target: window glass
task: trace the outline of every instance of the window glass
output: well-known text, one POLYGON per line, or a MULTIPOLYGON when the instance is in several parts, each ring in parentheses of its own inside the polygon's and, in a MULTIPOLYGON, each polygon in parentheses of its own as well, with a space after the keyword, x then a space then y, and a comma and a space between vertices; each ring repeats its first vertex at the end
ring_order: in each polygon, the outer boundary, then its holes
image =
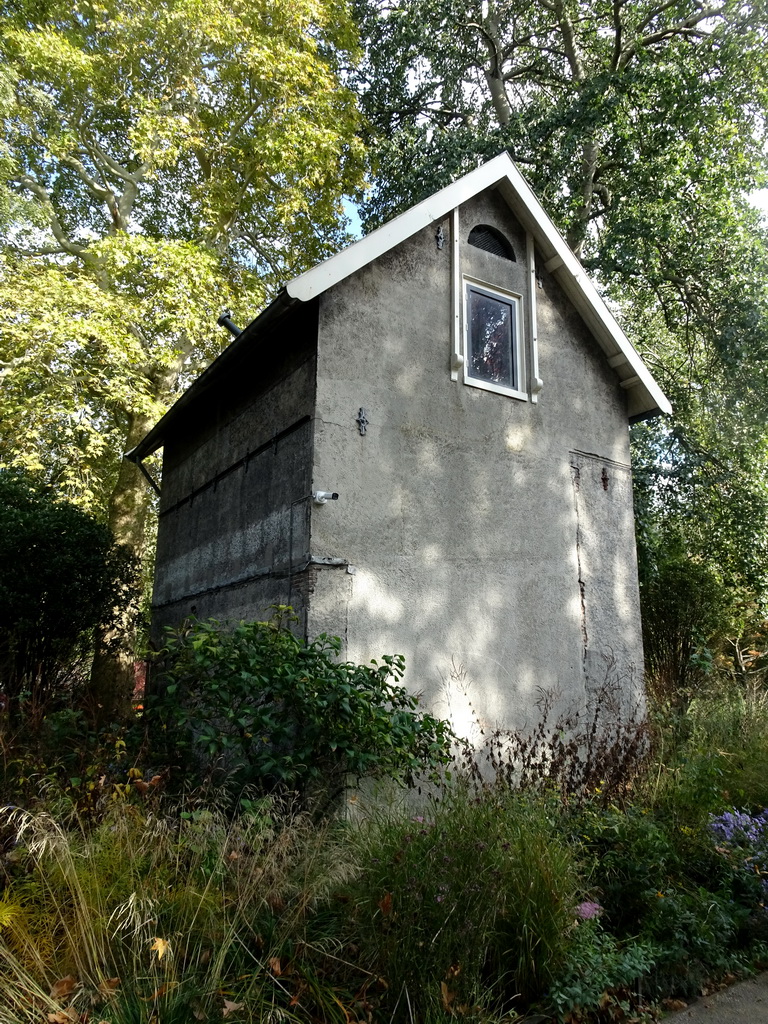
POLYGON ((517 375, 515 363, 515 309, 513 303, 492 296, 468 285, 468 375, 479 380, 511 389, 517 389, 517 375))

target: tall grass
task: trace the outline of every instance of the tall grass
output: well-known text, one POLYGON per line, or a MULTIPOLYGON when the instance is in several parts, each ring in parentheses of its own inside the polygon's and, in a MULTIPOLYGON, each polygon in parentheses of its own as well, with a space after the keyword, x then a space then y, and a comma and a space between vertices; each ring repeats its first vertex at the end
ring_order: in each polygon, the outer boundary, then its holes
POLYGON ((388 1020, 427 1020, 447 1012, 465 1014, 478 1010, 504 1012, 540 998, 565 957, 575 918, 579 876, 573 849, 556 834, 543 803, 510 792, 478 793, 458 786, 422 813, 405 820, 401 817, 375 817, 363 824, 355 837, 361 873, 352 890, 356 908, 356 931, 364 966, 386 980, 386 997, 381 999, 388 1020))
POLYGON ((683 709, 667 703, 655 704, 652 710, 653 756, 646 772, 639 781, 636 796, 658 809, 666 809, 684 819, 705 820, 708 815, 732 806, 757 810, 768 806, 768 775, 764 769, 768 759, 768 692, 758 689, 747 691, 737 686, 727 677, 719 677, 718 684, 701 693, 683 709))
POLYGON ((77 1015, 95 1009, 109 1024, 128 1024, 154 1017, 168 1024, 232 1016, 236 1020, 296 1019, 313 997, 310 984, 304 984, 295 956, 298 943, 305 941, 312 908, 351 875, 349 856, 339 857, 332 828, 318 829, 301 817, 280 815, 270 808, 228 823, 218 812, 201 811, 186 819, 145 816, 131 806, 119 806, 90 833, 80 828, 66 832, 48 815, 13 812, 24 871, 11 881, 0 907, 0 949, 6 981, 0 993, 0 1022, 40 1021, 40 1013, 77 1015))

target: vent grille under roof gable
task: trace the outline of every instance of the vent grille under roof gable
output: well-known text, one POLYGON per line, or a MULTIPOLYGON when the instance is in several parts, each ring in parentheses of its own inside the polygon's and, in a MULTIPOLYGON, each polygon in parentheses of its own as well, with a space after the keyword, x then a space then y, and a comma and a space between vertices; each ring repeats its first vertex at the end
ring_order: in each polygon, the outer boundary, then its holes
POLYGON ((497 256, 516 262, 516 258, 511 244, 505 236, 497 229, 489 225, 476 225, 470 232, 468 239, 469 244, 497 256))

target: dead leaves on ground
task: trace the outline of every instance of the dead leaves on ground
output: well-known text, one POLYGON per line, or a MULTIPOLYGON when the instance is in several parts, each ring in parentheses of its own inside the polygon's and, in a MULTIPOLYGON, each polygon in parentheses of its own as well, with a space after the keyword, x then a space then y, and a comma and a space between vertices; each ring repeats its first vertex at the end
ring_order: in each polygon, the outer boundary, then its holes
MULTIPOLYGON (((52 984, 49 991, 50 999, 62 1004, 59 1008, 46 1014, 47 1024, 89 1024, 92 1015, 86 1010, 82 1011, 72 1005, 67 1005, 75 994, 79 986, 77 979, 72 975, 67 975, 52 984)), ((97 987, 95 994, 91 996, 91 1004, 109 1001, 115 993, 120 984, 119 978, 109 978, 101 981, 97 987)), ((98 1021, 93 1024, 109 1024, 105 1021, 98 1021)))
POLYGON ((51 987, 49 994, 51 999, 61 1002, 70 998, 77 984, 76 978, 72 975, 67 976, 55 982, 51 987))

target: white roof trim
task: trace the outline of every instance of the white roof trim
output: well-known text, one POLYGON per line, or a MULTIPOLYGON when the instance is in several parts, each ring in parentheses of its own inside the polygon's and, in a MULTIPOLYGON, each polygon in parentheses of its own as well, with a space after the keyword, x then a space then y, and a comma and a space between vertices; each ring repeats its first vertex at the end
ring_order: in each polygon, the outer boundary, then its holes
POLYGON ((531 233, 544 259, 566 294, 573 303, 609 359, 620 380, 627 388, 630 419, 657 412, 672 413, 670 403, 612 315, 582 267, 507 153, 502 153, 307 272, 295 278, 286 285, 287 294, 297 300, 306 301, 322 293, 381 256, 420 230, 443 218, 451 211, 487 188, 497 187, 524 228, 531 233), (616 361, 619 355, 625 356, 625 361, 616 361))

